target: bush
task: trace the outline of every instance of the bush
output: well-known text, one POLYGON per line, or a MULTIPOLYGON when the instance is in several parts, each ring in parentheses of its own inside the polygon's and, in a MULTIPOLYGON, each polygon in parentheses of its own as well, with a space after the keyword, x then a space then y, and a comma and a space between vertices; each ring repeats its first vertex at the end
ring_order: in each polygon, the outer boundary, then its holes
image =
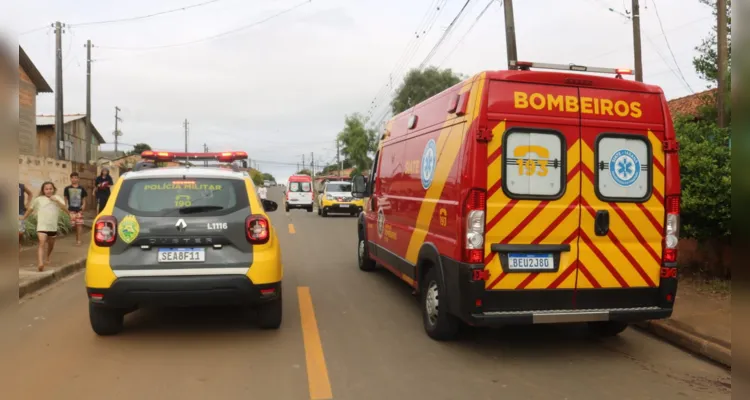
POLYGON ((720 128, 715 123, 702 121, 697 122, 679 118, 675 123, 675 128, 680 145, 681 181, 682 185, 681 232, 684 236, 703 241, 711 239, 728 239, 731 235, 731 159, 729 145, 729 130, 720 128))
MULTIPOLYGON (((37 224, 37 216, 33 214, 27 218, 25 222, 25 230, 23 238, 25 242, 34 242, 38 240, 36 228, 37 224)), ((61 212, 58 221, 58 234, 66 234, 72 232, 73 228, 70 218, 69 214, 65 212, 61 212)))

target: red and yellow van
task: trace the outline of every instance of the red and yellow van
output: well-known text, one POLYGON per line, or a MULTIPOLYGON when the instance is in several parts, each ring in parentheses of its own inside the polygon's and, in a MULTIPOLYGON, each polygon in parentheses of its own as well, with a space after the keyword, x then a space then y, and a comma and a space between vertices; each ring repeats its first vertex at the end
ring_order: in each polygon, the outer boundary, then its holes
POLYGON ((368 271, 380 264, 416 289, 420 296, 425 330, 434 339, 450 339, 456 334, 460 321, 477 326, 578 322, 586 322, 599 335, 618 335, 631 322, 670 317, 677 287, 676 266, 680 195, 678 146, 664 92, 658 87, 621 78, 625 70, 519 62, 515 70, 483 72, 395 116, 388 124, 374 161, 370 182, 354 177, 354 195, 370 198, 359 218, 359 267, 368 271), (583 74, 578 72, 613 73, 616 77, 583 74), (567 70, 539 72, 536 68, 567 70))

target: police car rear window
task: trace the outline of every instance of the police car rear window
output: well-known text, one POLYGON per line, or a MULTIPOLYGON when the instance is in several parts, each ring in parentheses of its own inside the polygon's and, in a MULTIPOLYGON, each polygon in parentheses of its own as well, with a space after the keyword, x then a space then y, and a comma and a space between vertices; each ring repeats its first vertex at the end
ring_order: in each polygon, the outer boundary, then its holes
POLYGON ((243 180, 221 179, 189 179, 159 178, 157 179, 135 179, 125 181, 121 192, 118 197, 116 206, 138 215, 158 216, 177 215, 183 213, 202 214, 224 214, 235 211, 242 207, 248 207, 248 198, 243 180))
POLYGON ((291 182, 289 186, 289 191, 292 192, 310 192, 311 190, 311 186, 309 182, 291 182))

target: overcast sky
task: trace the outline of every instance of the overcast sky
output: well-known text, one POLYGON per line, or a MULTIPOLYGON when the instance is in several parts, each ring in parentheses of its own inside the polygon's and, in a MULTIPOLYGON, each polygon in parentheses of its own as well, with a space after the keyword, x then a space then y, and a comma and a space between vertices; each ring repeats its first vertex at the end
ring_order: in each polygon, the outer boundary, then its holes
MULTIPOLYGON (((109 144, 102 148, 113 150, 114 107, 121 107, 122 149, 144 141, 157 149, 184 149, 183 119, 190 121, 189 150, 201 151, 205 142, 211 151, 246 150, 264 172, 271 172, 279 181, 293 173, 304 152, 308 164, 312 153, 325 164, 336 159, 335 135, 342 129, 345 114, 356 112, 366 114, 379 91, 377 104, 387 107, 389 77, 392 73, 395 87, 408 67, 419 66, 466 1, 458 0, 219 0, 178 12, 126 22, 81 25, 85 23, 141 16, 206 2, 210 0, 118 0, 28 0, 21 2, 4 1, 11 30, 22 34, 18 41, 54 88, 54 32, 48 25, 57 20, 70 25, 63 36, 65 113, 85 113, 86 39, 94 43, 92 120, 109 144), (302 3, 306 4, 266 22, 210 40, 199 40, 238 29, 302 3), (168 46, 149 50, 143 47, 168 46), (172 45, 199 41, 185 46, 172 45), (418 39, 414 32, 421 27, 418 39)), ((630 0, 517 0, 514 5, 519 59, 610 67, 633 67, 632 26, 624 16, 630 0)), ((644 81, 662 86, 669 99, 704 90, 708 85, 697 77, 692 66, 693 51, 714 24, 710 9, 696 0, 642 0, 644 81), (661 33, 657 10, 667 36, 661 33), (667 46, 668 39, 676 64, 667 46)), ((476 24, 477 17, 490 0, 472 0, 463 16, 429 63, 467 74, 506 67, 503 7, 497 0, 476 24)), ((54 94, 39 95, 37 113, 54 113, 54 94)))

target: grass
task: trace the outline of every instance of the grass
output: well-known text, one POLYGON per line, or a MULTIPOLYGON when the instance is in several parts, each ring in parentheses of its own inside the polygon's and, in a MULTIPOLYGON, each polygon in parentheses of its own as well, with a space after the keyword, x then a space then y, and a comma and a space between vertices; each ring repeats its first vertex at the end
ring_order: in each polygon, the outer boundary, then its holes
POLYGON ((696 274, 683 274, 680 279, 680 283, 684 283, 689 285, 700 293, 706 294, 715 297, 724 297, 731 296, 731 280, 707 277, 696 274))

